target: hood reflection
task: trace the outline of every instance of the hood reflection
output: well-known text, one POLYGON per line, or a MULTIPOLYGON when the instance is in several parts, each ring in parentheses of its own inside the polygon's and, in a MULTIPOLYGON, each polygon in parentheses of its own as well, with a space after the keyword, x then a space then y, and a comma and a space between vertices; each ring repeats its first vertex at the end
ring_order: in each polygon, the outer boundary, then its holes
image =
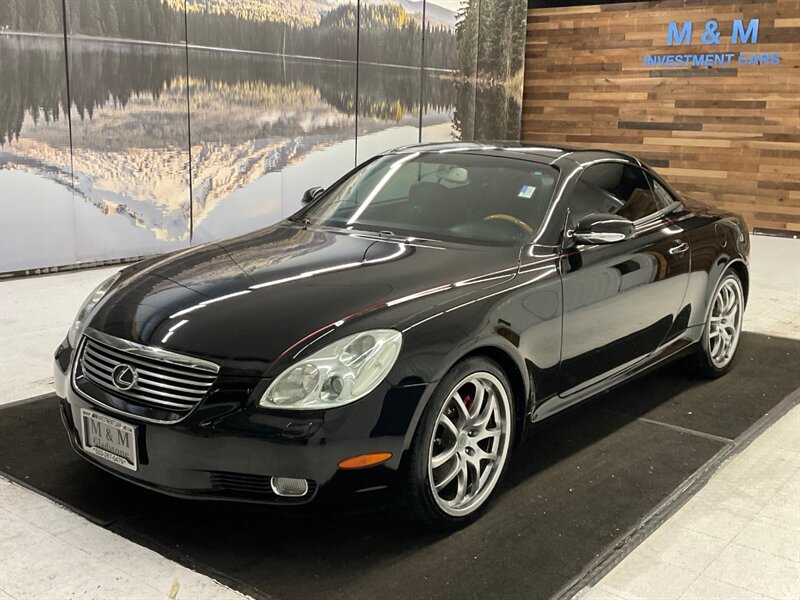
POLYGON ((113 300, 93 317, 93 325, 109 334, 145 344, 156 345, 225 363, 234 360, 264 367, 289 350, 313 342, 318 336, 339 328, 390 327, 401 318, 406 319, 425 305, 471 294, 515 275, 519 250, 441 243, 424 240, 422 244, 331 230, 313 230, 286 224, 153 261, 128 277, 113 294, 113 300))

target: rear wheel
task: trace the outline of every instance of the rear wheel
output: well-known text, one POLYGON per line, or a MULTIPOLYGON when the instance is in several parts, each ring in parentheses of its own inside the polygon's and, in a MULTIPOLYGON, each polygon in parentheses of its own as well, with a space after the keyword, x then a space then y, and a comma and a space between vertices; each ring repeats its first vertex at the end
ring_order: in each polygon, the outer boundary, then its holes
POLYGON ((427 525, 439 528, 453 528, 475 519, 492 494, 505 469, 513 435, 513 413, 510 386, 505 375, 496 363, 484 358, 474 357, 459 363, 442 379, 423 416, 411 448, 408 468, 406 505, 413 516, 427 525))
POLYGON ((740 280, 734 271, 729 270, 721 278, 712 297, 709 315, 705 325, 699 349, 694 358, 696 370, 702 375, 708 377, 719 377, 729 370, 739 343, 745 306, 743 288, 740 280))

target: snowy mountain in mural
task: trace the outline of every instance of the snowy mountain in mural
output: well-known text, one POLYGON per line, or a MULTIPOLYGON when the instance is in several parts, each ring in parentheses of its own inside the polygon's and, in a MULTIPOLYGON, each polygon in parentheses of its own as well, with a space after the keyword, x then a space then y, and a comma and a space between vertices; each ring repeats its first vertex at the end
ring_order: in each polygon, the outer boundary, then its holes
POLYGON ((1 272, 150 254, 263 227, 295 211, 304 188, 328 184, 356 163, 390 147, 422 140, 496 138, 516 138, 519 134, 522 59, 525 29, 525 4, 517 0, 361 1, 360 5, 340 0, 130 0, 66 0, 67 52, 63 40, 61 0, 4 0, 0 5, 0 263, 1 272), (39 230, 61 232, 42 243, 39 230))

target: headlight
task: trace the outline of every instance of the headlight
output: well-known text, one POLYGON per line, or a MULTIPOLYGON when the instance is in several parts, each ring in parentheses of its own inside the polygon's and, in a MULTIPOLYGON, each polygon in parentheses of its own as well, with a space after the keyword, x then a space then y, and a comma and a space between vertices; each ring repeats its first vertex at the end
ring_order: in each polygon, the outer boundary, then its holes
POLYGON ((274 408, 301 409, 315 409, 336 407, 358 400, 373 391, 388 374, 397 359, 402 343, 402 334, 394 330, 385 329, 368 331, 346 337, 326 347, 287 369, 274 380, 260 400, 260 406, 274 408))
POLYGON ((120 276, 119 272, 107 279, 94 289, 94 290, 85 300, 81 306, 68 333, 68 340, 71 346, 75 347, 80 334, 82 332, 86 320, 96 305, 114 284, 120 276))

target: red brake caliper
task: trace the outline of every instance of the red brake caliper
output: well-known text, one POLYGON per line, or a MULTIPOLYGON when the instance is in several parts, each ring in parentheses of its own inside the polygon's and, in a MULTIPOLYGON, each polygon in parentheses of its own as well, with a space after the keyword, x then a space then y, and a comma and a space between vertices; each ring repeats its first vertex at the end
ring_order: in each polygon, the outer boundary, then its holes
POLYGON ((460 398, 461 396, 462 401, 466 408, 468 413, 471 411, 472 403, 473 405, 474 400, 473 396, 467 393, 463 393, 459 392, 460 398))

